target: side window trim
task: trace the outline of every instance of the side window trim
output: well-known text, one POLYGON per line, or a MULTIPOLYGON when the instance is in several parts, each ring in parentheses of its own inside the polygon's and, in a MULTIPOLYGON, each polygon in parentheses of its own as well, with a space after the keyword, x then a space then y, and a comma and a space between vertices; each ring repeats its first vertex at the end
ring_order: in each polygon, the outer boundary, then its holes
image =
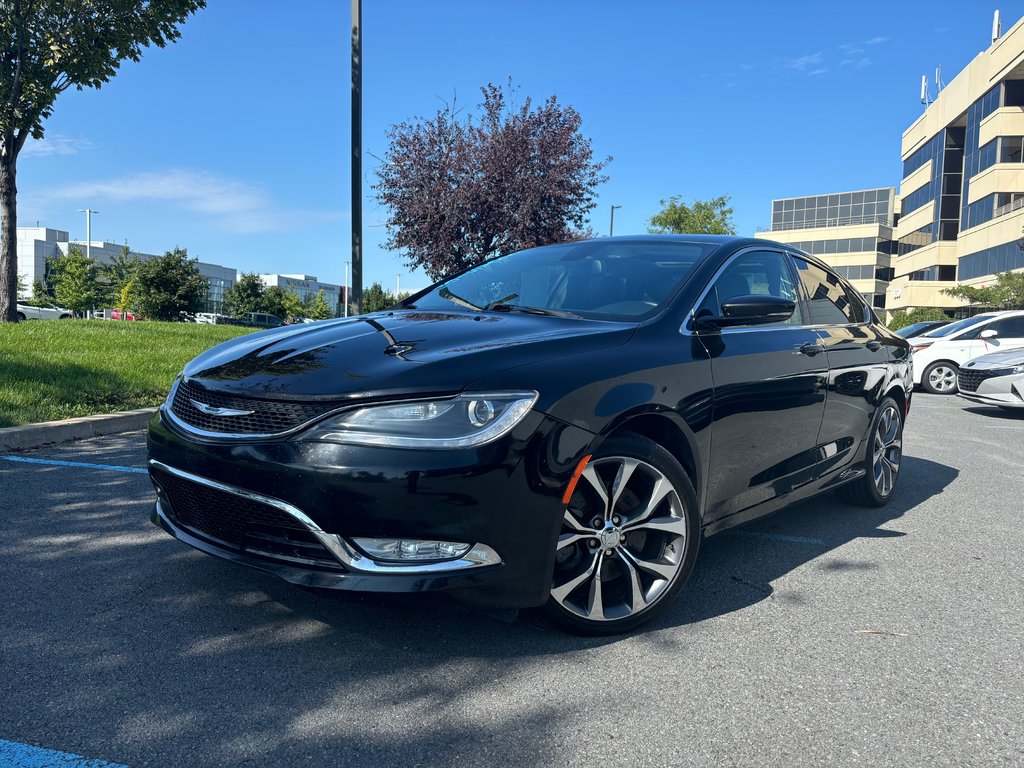
POLYGON ((796 255, 790 252, 785 252, 784 256, 794 284, 801 310, 801 323, 798 327, 809 329, 815 327, 809 323, 811 318, 810 309, 808 298, 802 282, 800 281, 798 272, 795 261, 796 255))

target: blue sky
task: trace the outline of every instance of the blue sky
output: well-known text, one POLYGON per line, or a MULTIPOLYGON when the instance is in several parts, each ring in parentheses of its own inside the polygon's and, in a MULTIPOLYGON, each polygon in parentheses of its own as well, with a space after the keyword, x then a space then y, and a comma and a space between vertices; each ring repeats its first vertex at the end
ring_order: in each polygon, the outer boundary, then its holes
MULTIPOLYGON (((993 6, 976 2, 704 3, 585 0, 490 2, 475 0, 364 0, 364 143, 367 153, 384 156, 388 126, 415 116, 432 114, 445 98, 476 105, 482 83, 514 80, 523 96, 556 96, 579 110, 597 156, 613 155, 591 221, 596 232, 607 235, 609 206, 616 203, 616 233, 643 232, 660 199, 676 194, 687 200, 731 194, 740 234, 769 225, 771 198, 898 184, 901 133, 920 113, 920 76, 941 65, 947 82, 989 43, 993 6)), ((250 271, 312 274, 340 284, 350 247, 348 1, 300 0, 284 6, 270 0, 215 0, 184 26, 182 40, 168 48, 151 50, 101 89, 62 94, 42 143, 28 145, 19 163, 19 224, 70 229, 72 237, 85 238, 84 216, 75 209, 93 207, 93 239, 127 240, 138 250, 157 253, 179 244, 199 259, 250 271)), ((421 287, 429 281, 405 266, 400 254, 382 250, 385 214, 372 200, 374 158, 365 157, 365 284, 377 280, 391 288, 400 272, 403 288, 421 287)), ((1024 13, 1019 5, 1001 5, 1006 30, 1024 13)))

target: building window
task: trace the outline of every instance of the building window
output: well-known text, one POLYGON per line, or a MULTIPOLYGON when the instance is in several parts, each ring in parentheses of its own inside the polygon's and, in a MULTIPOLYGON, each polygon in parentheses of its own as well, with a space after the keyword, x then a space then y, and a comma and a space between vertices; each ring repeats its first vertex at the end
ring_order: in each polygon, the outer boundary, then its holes
POLYGON ((867 223, 892 224, 891 201, 894 191, 890 188, 772 201, 772 230, 780 230, 827 227, 867 223))
POLYGON ((935 265, 922 270, 916 271, 908 275, 909 281, 945 281, 952 282, 956 280, 956 267, 945 265, 935 265))
POLYGON ((1006 271, 1024 268, 1024 251, 1020 247, 1017 241, 1006 243, 979 251, 960 258, 958 272, 962 281, 1006 271))

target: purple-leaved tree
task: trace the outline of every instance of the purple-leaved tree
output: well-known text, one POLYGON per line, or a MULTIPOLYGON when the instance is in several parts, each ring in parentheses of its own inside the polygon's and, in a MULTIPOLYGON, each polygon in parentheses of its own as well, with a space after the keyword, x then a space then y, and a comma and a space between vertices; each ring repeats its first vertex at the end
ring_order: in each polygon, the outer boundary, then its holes
POLYGON ((388 210, 386 248, 403 251, 409 266, 422 268, 434 280, 493 257, 527 248, 590 236, 585 217, 594 207, 595 188, 608 178, 601 173, 612 158, 595 161, 590 140, 581 133, 581 117, 573 107, 560 105, 554 95, 536 106, 529 97, 518 107, 511 105, 512 87, 484 86, 480 117, 462 114, 452 103, 439 110, 433 118, 407 121, 390 128, 388 153, 377 172, 376 197, 388 210))

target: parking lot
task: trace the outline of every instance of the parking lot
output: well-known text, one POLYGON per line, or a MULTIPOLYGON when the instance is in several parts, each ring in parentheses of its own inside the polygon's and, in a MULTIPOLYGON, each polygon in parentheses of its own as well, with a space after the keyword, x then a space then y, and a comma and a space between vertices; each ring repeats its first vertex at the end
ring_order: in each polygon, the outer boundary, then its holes
POLYGON ((3 597, 0 636, 0 738, 127 765, 501 765, 1007 765, 1024 763, 1024 579, 1022 575, 1024 488, 1024 416, 973 406, 958 398, 917 394, 907 427, 902 475, 894 503, 880 511, 848 507, 829 495, 707 541, 689 587, 662 619, 635 635, 594 640, 563 635, 529 612, 512 621, 435 596, 360 596, 313 593, 191 550, 149 524, 151 488, 144 467, 144 435, 128 434, 16 455, 48 463, 0 460, 0 579, 3 597))

